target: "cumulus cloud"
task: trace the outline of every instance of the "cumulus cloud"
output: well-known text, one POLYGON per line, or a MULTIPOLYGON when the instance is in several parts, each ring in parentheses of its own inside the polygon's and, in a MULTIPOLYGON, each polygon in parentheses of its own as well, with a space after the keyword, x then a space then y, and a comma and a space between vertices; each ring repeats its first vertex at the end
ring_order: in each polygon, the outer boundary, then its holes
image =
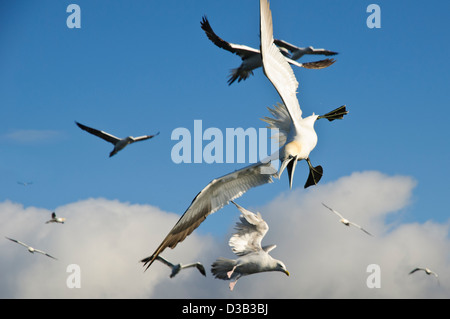
MULTIPOLYGON (((245 207, 254 211, 259 211, 271 227, 262 244, 278 244, 270 255, 283 261, 291 273, 290 278, 278 272, 251 275, 240 279, 233 292, 228 291, 228 282, 213 278, 209 271, 211 263, 219 256, 235 258, 227 244, 228 238, 218 238, 196 231, 174 249, 167 249, 162 255, 175 262, 202 261, 208 271, 206 279, 194 269, 183 270, 173 279, 169 279, 170 269, 156 261, 146 273, 139 260, 151 254, 180 216, 149 205, 139 205, 104 199, 88 199, 56 208, 57 214, 67 218, 66 224, 44 224, 51 214, 49 210, 33 207, 27 207, 8 201, 0 203, 0 234, 17 239, 48 252, 59 259, 55 261, 42 255, 31 255, 25 248, 6 240, 0 240, 0 249, 3 255, 0 261, 0 297, 5 298, 428 298, 448 298, 450 294, 450 279, 445 273, 449 266, 450 241, 448 237, 449 223, 441 224, 430 221, 423 223, 399 223, 396 218, 400 212, 408 210, 416 183, 413 178, 402 176, 388 176, 378 172, 359 172, 312 188, 286 191, 264 207, 245 207), (340 224, 338 217, 322 206, 322 202, 335 209, 351 220, 361 225, 375 236, 371 237, 357 229, 340 224), (81 270, 81 288, 68 288, 66 282, 71 273, 67 273, 67 265, 78 264, 81 270), (366 281, 373 272, 368 272, 368 265, 379 265, 381 288, 369 288, 366 281), (440 286, 435 279, 422 272, 408 275, 409 271, 418 266, 426 266, 439 273, 440 286)), ((233 225, 228 225, 229 231, 230 236, 233 225)))

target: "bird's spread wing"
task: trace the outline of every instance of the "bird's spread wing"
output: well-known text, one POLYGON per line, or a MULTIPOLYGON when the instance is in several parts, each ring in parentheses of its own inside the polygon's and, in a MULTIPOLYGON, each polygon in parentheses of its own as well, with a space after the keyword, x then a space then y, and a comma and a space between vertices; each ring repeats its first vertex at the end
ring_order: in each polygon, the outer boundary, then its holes
POLYGON ((286 49, 292 52, 299 49, 298 47, 287 42, 283 40, 278 39, 274 39, 274 44, 278 46, 286 49))
POLYGON ((215 34, 209 23, 209 22, 206 16, 203 16, 201 23, 201 27, 205 32, 208 38, 218 47, 238 55, 243 59, 255 54, 259 54, 259 50, 243 45, 236 44, 230 43, 224 40, 215 34))
POLYGON ((322 69, 327 67, 335 63, 337 61, 334 59, 325 59, 317 61, 310 62, 300 63, 287 57, 286 58, 287 62, 291 64, 296 66, 301 67, 308 69, 322 69))
POLYGON ((337 52, 328 50, 321 48, 312 48, 312 50, 307 54, 322 55, 329 56, 336 55, 339 53, 337 52))
POLYGON ((21 245, 28 248, 30 247, 26 244, 20 241, 10 238, 5 236, 5 237, 11 241, 12 241, 21 245))
POLYGON ((196 267, 200 272, 202 275, 206 276, 206 272, 204 267, 201 263, 197 262, 199 263, 196 263, 196 267))
POLYGON ((205 220, 207 216, 217 211, 226 205, 231 201, 241 196, 250 189, 257 186, 272 182, 272 177, 276 175, 277 171, 272 167, 270 162, 265 163, 259 162, 228 174, 222 177, 213 180, 201 191, 197 195, 193 200, 191 204, 156 250, 152 256, 140 260, 144 265, 148 264, 147 269, 152 264, 154 260, 165 248, 169 247, 173 249, 177 244, 185 239, 190 234, 205 220))
POLYGON ((238 231, 229 239, 229 244, 235 254, 239 256, 245 255, 249 253, 262 250, 261 243, 262 239, 265 235, 269 228, 266 222, 264 221, 259 213, 256 214, 243 208, 234 202, 231 202, 241 211, 240 221, 236 223, 235 229, 238 231))
POLYGON ((294 124, 301 118, 302 112, 296 95, 297 93, 298 84, 293 71, 286 59, 281 53, 278 47, 274 44, 273 33, 272 17, 268 1, 266 0, 260 0, 260 25, 261 51, 264 73, 271 82, 277 91, 286 107, 294 124))
MULTIPOLYGON (((330 56, 339 54, 336 52, 328 50, 321 48, 317 48, 309 47, 306 53, 306 54, 321 55, 330 56)), ((292 53, 298 50, 305 50, 305 48, 301 48, 291 44, 283 40, 277 39, 275 39, 274 42, 277 46, 284 48, 288 50, 292 53)))
POLYGON ((49 257, 56 260, 58 259, 45 252, 37 249, 33 250, 38 253, 40 253, 49 257))
POLYGON ((341 218, 344 218, 340 213, 324 204, 324 203, 321 204, 324 206, 334 213, 341 218))
POLYGON ((119 140, 120 142, 120 138, 114 136, 110 134, 103 131, 102 131, 88 127, 80 123, 76 122, 75 122, 81 129, 86 131, 109 142, 115 145, 119 140))
POLYGON ((358 228, 367 234, 371 236, 374 236, 371 234, 362 227, 359 225, 353 222, 349 222, 350 224, 358 228))
POLYGON ((181 268, 183 269, 185 268, 196 267, 202 275, 206 276, 206 272, 204 266, 199 262, 195 262, 197 263, 193 263, 184 265, 183 264, 181 268))
POLYGON ((421 270, 425 270, 421 268, 416 268, 412 270, 409 274, 411 274, 416 273, 414 272, 421 270))
POLYGON ((161 256, 157 256, 156 259, 163 263, 171 268, 172 268, 175 266, 167 260, 161 256))
POLYGON ((150 139, 160 134, 158 133, 160 132, 157 133, 153 135, 148 135, 136 137, 134 139, 135 142, 140 141, 141 141, 145 140, 150 139))
POLYGON ((275 244, 271 244, 273 245, 267 245, 262 247, 262 250, 268 253, 277 247, 275 244))

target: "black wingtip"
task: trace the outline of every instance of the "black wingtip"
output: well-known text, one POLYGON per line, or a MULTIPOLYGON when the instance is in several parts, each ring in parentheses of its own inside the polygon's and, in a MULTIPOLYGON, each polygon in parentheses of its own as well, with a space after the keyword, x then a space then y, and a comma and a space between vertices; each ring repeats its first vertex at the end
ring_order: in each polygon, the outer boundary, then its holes
POLYGON ((334 59, 325 59, 323 60, 311 62, 307 62, 302 64, 304 68, 309 69, 321 69, 326 68, 335 63, 337 61, 334 59))

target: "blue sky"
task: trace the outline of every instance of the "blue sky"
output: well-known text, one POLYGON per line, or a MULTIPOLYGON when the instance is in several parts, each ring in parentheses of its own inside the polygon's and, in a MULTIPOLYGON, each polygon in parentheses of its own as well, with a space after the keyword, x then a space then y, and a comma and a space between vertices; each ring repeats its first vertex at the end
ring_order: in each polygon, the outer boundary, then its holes
MULTIPOLYGON (((173 130, 183 127, 193 131, 194 120, 202 120, 203 128, 263 128, 266 124, 259 119, 270 114, 266 108, 279 101, 278 94, 259 68, 248 80, 227 86, 228 70, 239 66, 240 58, 217 47, 209 41, 200 26, 201 17, 206 14, 215 32, 225 40, 259 48, 259 1, 82 1, 22 1, 3 1, 0 5, 0 101, 3 114, 0 119, 0 200, 51 211, 79 201, 102 198, 123 203, 154 206, 164 211, 181 215, 198 192, 213 179, 246 165, 238 163, 210 164, 174 164, 170 151, 177 142, 170 139, 173 130), (112 158, 107 157, 113 146, 79 129, 74 120, 121 137, 160 133, 155 139, 132 145, 112 158), (81 29, 68 29, 66 7, 73 2, 81 7, 81 29), (17 181, 33 181, 32 185, 23 187, 17 181)), ((450 49, 447 18, 450 4, 436 1, 330 1, 273 1, 271 5, 275 36, 297 45, 330 49, 339 52, 334 65, 322 70, 293 69, 299 82, 299 99, 304 115, 325 113, 345 103, 350 113, 341 121, 318 121, 315 126, 320 141, 311 154, 312 164, 324 166, 324 175, 320 183, 326 185, 357 172, 376 171, 387 176, 406 176, 415 182, 408 204, 397 210, 400 214, 385 217, 398 223, 448 222, 448 186, 450 150, 448 146, 447 108, 450 71, 447 60, 450 49), (366 7, 373 2, 381 7, 381 29, 368 29, 366 7)), ((289 194, 287 175, 283 174, 282 179, 250 191, 238 201, 243 206, 260 207, 289 194)), ((198 231, 203 234, 225 235, 239 215, 233 207, 227 207, 207 219, 198 231)), ((300 194, 311 192, 302 188, 308 172, 306 162, 300 162, 296 171, 293 190, 300 194)), ((159 242, 148 242, 142 257, 155 249, 159 242)), ((308 56, 300 61, 312 61, 308 56)))

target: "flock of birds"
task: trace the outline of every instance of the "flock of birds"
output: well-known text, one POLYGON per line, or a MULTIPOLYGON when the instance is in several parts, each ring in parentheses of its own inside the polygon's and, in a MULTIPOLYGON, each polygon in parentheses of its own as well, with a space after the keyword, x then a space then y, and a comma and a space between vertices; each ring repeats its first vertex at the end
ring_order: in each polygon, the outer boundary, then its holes
MULTIPOLYGON (((317 185, 323 174, 323 169, 320 165, 312 166, 310 159, 310 154, 317 144, 317 135, 314 129, 315 122, 319 119, 326 119, 330 121, 343 118, 348 113, 345 104, 324 115, 313 114, 307 117, 302 117, 302 112, 297 96, 298 83, 291 65, 311 69, 323 69, 335 63, 334 59, 326 59, 314 62, 300 63, 296 61, 305 55, 318 55, 333 56, 338 52, 310 47, 297 47, 283 40, 273 39, 273 29, 272 16, 268 0, 260 0, 260 50, 248 46, 227 42, 215 34, 206 16, 202 17, 201 26, 208 38, 217 46, 239 56, 243 60, 239 67, 231 70, 228 84, 245 80, 252 74, 254 69, 262 67, 264 73, 278 93, 283 103, 268 109, 274 118, 266 117, 262 119, 267 123, 269 128, 278 130, 280 148, 278 152, 261 161, 212 180, 209 184, 198 193, 184 213, 156 249, 153 254, 141 260, 146 271, 156 259, 171 269, 170 279, 174 277, 183 269, 195 267, 202 275, 206 276, 205 268, 200 262, 185 264, 174 264, 162 257, 161 253, 168 247, 173 249, 188 236, 211 214, 219 210, 231 202, 237 207, 241 214, 235 226, 236 231, 230 238, 228 243, 233 253, 237 255, 236 259, 219 258, 211 265, 211 272, 217 279, 230 280, 229 289, 233 290, 239 278, 256 273, 272 271, 282 272, 290 276, 284 263, 271 257, 269 253, 276 245, 261 246, 261 243, 269 228, 259 212, 254 213, 238 205, 234 200, 252 188, 273 182, 273 178, 280 178, 284 170, 288 170, 289 188, 293 186, 294 172, 298 161, 305 160, 309 168, 309 174, 303 188, 317 185), (278 171, 270 164, 275 160, 280 160, 281 165, 278 171)), ((111 157, 131 143, 150 139, 159 134, 120 138, 76 122, 77 126, 83 130, 113 144, 114 148, 109 155, 111 157)), ((361 226, 344 218, 339 212, 322 203, 327 208, 339 217, 342 224, 356 227, 367 234, 373 236, 361 226)), ((51 255, 12 238, 6 238, 27 248, 30 253, 38 252, 54 259, 51 255)), ((45 223, 65 223, 65 218, 57 217, 53 211, 52 218, 45 223)), ((417 267, 410 274, 420 271, 439 277, 436 273, 427 268, 417 267)), ((20 183, 25 186, 32 183, 20 183)))

